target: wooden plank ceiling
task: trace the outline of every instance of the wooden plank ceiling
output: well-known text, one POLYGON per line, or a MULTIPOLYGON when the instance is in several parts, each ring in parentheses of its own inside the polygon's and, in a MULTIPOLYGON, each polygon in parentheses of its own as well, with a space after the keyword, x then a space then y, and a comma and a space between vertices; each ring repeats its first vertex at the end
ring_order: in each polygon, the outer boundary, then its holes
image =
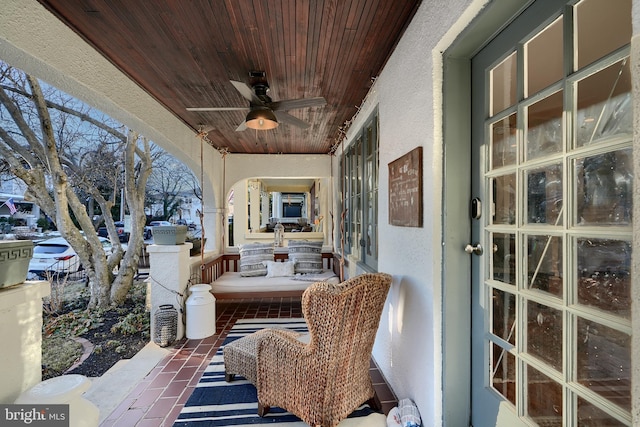
POLYGON ((236 153, 328 153, 340 136, 339 128, 352 118, 414 14, 421 0, 84 0, 39 0, 44 6, 72 28, 133 80, 195 131, 203 124, 209 131, 209 138, 214 146, 236 153), (191 107, 249 107, 249 103, 229 81, 234 80, 251 85, 260 79, 250 78, 250 71, 264 71, 270 89, 268 94, 273 101, 312 97, 325 97, 327 105, 285 111, 311 125, 307 130, 283 122, 276 129, 265 131, 235 131, 249 111, 186 111, 191 107))

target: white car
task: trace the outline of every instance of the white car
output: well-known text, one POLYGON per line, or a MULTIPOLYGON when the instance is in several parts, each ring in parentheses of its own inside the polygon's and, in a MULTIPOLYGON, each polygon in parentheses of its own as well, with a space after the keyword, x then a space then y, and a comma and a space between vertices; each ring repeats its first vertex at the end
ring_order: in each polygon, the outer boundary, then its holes
MULTIPOLYGON (((28 274, 28 279, 47 279, 47 274, 54 275, 75 273, 83 268, 76 252, 64 238, 60 237, 55 237, 37 243, 34 247, 33 256, 29 263, 28 274)), ((99 238, 106 253, 108 256, 112 250, 112 246, 109 240, 100 236, 99 238)))
POLYGON ((151 239, 152 235, 152 228, 156 226, 169 226, 174 225, 168 221, 153 221, 149 223, 149 225, 144 228, 144 239, 149 240, 147 239, 151 239))

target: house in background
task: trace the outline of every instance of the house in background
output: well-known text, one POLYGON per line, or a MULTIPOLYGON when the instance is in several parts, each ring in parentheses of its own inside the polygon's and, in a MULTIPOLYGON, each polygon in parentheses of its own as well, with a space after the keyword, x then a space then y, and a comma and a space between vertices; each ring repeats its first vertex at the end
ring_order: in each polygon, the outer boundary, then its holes
POLYGON ((37 222, 40 217, 40 210, 38 206, 24 198, 26 188, 22 182, 14 178, 4 179, 0 176, 0 217, 4 218, 8 221, 9 218, 14 218, 16 226, 21 227, 26 230, 35 230, 37 226, 37 222), (14 202, 17 212, 12 213, 6 203, 9 199, 14 202))
POLYGON ((640 423, 640 368, 632 362, 640 359, 637 273, 638 211, 637 120, 632 111, 638 108, 640 0, 472 0, 393 2, 313 2, 319 9, 302 13, 313 42, 299 44, 269 31, 262 16, 272 5, 239 0, 244 9, 235 15, 246 31, 224 33, 229 5, 215 2, 217 11, 201 11, 210 24, 171 33, 184 11, 170 10, 155 22, 156 13, 135 7, 136 2, 114 2, 85 11, 79 2, 11 0, 0 10, 0 58, 66 91, 151 138, 197 173, 204 166, 204 211, 209 253, 228 252, 228 196, 234 194, 234 236, 256 241, 250 222, 262 210, 248 199, 255 180, 313 180, 320 183, 317 209, 326 221, 321 239, 346 259, 348 277, 370 270, 391 273, 394 278, 372 355, 399 398, 413 398, 426 425, 466 426, 575 425, 635 425, 640 423), (240 80, 246 71, 266 68, 275 99, 324 96, 328 104, 299 114, 313 125, 305 134, 283 124, 275 130, 234 133, 242 114, 190 112, 190 107, 227 107, 244 102, 227 80, 240 80), (181 51, 158 44, 160 51, 136 51, 137 45, 120 45, 118 36, 132 30, 109 20, 125 10, 145 25, 142 38, 154 38, 151 28, 166 28, 185 48, 206 38, 211 49, 188 49, 201 61, 232 57, 239 69, 197 69, 196 62, 165 61, 151 66, 143 61, 181 51), (367 63, 351 64, 368 32, 358 26, 387 6, 385 17, 372 32, 394 25, 389 8, 407 8, 400 29, 372 76, 367 63), (155 85, 154 67, 186 78, 155 85), (342 93, 360 93, 357 110, 337 103, 342 93), (333 39, 319 37, 328 22, 337 22, 333 39), (194 73, 205 77, 188 88, 182 83, 194 73), (208 132, 201 158, 202 139, 195 137, 202 124, 208 132), (332 145, 317 141, 316 135, 327 135, 330 126, 332 145), (250 38, 217 44, 219 38, 244 36, 250 38), (343 117, 338 123, 324 116, 343 117))

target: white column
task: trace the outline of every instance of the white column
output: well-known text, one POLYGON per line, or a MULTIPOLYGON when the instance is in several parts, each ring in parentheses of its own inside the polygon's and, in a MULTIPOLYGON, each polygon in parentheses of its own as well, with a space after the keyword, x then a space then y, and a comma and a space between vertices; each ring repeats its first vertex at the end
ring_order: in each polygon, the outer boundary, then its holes
POLYGON ((224 243, 223 236, 227 234, 227 230, 223 228, 218 228, 224 225, 224 222, 221 222, 220 218, 224 216, 225 209, 212 208, 204 207, 204 217, 203 219, 205 231, 205 251, 216 251, 221 252, 224 247, 224 243))
POLYGON ((269 217, 270 203, 268 195, 269 194, 265 192, 261 192, 260 196, 262 213, 261 226, 266 226, 269 222, 269 217))
POLYGON ((31 210, 33 218, 33 222, 32 226, 35 227, 37 227, 38 219, 39 221, 41 211, 40 210, 39 206, 34 203, 33 205, 32 203, 32 210, 31 210))
MULTIPOLYGON (((334 237, 331 233, 332 218, 329 213, 331 209, 331 196, 329 184, 329 180, 320 180, 319 191, 316 192, 316 196, 319 200, 319 206, 318 217, 322 216, 323 218, 321 222, 322 231, 324 235, 324 239, 325 245, 333 247, 333 239, 334 237)), ((337 218, 333 218, 339 223, 340 219, 340 213, 333 213, 337 214, 337 218)))
POLYGON ((273 202, 273 216, 276 218, 282 218, 282 193, 278 192, 274 192, 272 196, 273 202))
POLYGON ((260 189, 253 185, 249 187, 250 207, 250 227, 252 232, 259 232, 261 222, 260 209, 261 205, 260 196, 260 189))
POLYGON ((178 320, 176 341, 184 337, 185 326, 183 322, 184 303, 189 295, 185 295, 190 273, 189 251, 192 246, 190 242, 180 245, 151 245, 147 246, 150 262, 150 267, 151 321, 151 337, 153 341, 155 329, 155 320, 154 316, 160 305, 171 304, 178 310, 178 320))
POLYGON ((4 363, 0 363, 0 376, 2 380, 0 388, 0 403, 13 403, 16 398, 25 391, 42 381, 42 327, 43 323, 42 308, 42 298, 50 294, 50 283, 46 281, 34 281, 12 286, 5 288, 0 288, 0 336, 4 363))

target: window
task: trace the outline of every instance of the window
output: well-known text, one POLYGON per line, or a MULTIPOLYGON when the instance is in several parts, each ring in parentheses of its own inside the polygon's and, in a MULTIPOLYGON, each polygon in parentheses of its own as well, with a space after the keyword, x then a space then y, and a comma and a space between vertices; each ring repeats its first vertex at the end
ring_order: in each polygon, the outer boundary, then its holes
POLYGON ((351 254, 364 264, 373 269, 377 269, 378 246, 378 196, 379 166, 378 151, 379 147, 378 134, 378 114, 376 110, 369 118, 356 136, 353 143, 346 150, 341 161, 342 186, 344 218, 340 230, 342 234, 345 254, 351 254))

